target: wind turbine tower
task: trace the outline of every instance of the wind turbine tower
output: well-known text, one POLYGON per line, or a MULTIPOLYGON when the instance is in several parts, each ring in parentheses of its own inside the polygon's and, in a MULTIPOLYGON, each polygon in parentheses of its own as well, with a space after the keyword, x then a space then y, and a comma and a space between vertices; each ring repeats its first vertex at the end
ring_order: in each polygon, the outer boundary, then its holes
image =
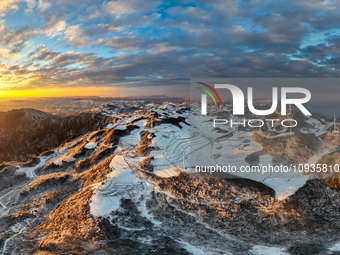
MULTIPOLYGON (((262 126, 261 124, 259 127, 259 133, 262 133, 262 128, 261 130, 262 126)), ((263 120, 257 116, 257 117, 261 122, 262 125, 263 120)))
POLYGON ((183 170, 185 170, 185 151, 189 151, 190 153, 190 150, 187 150, 185 149, 181 146, 182 147, 182 151, 180 155, 183 154, 183 170))
POLYGON ((333 133, 335 133, 337 131, 336 128, 336 116, 334 111, 334 129, 333 133))
MULTIPOLYGON (((292 133, 292 121, 290 121, 290 133, 292 133)), ((292 120, 295 112, 296 111, 294 111, 291 117, 292 120)))

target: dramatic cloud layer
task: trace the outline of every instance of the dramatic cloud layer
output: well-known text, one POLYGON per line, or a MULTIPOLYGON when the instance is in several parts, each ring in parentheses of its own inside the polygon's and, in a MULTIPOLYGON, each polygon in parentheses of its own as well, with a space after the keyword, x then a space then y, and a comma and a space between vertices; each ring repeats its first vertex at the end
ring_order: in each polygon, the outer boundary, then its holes
POLYGON ((189 77, 339 77, 340 47, 339 13, 340 1, 320 1, 302 0, 272 1, 264 0, 240 1, 236 0, 166 1, 119 0, 115 1, 85 0, 1 0, 0 5, 0 89, 22 89, 96 86, 100 87, 121 86, 151 86, 188 84, 189 77))

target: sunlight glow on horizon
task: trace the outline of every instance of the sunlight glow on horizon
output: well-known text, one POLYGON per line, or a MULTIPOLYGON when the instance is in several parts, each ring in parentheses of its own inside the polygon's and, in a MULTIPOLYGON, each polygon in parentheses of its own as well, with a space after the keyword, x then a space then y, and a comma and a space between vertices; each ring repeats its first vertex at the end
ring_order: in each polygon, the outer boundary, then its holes
POLYGON ((80 96, 83 97, 90 96, 109 97, 122 96, 121 89, 117 88, 101 87, 78 87, 74 88, 51 88, 23 90, 0 90, 0 98, 19 98, 24 97, 22 98, 29 97, 76 97, 80 96))
POLYGON ((22 89, 21 90, 7 89, 1 89, 1 83, 0 85, 0 101, 9 100, 13 98, 25 98, 48 97, 133 97, 164 96, 174 97, 189 98, 190 91, 188 86, 179 85, 167 86, 168 85, 160 86, 153 86, 131 87, 126 87, 122 86, 118 87, 66 87, 44 88, 30 89, 26 90, 22 89))

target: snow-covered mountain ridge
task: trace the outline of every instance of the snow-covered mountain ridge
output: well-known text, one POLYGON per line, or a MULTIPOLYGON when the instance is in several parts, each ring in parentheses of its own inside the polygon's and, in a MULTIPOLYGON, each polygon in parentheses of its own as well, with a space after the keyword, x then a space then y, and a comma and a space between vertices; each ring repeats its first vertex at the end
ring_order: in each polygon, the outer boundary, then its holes
MULTIPOLYGON (((330 254, 337 249, 339 221, 340 195, 333 183, 319 176, 304 176, 284 182, 278 178, 241 178, 223 179, 192 176, 182 169, 183 161, 182 149, 187 149, 184 160, 187 167, 200 161, 201 156, 195 154, 192 143, 197 143, 202 150, 223 147, 216 157, 222 165, 226 162, 251 165, 266 161, 273 163, 288 162, 299 163, 337 160, 338 137, 331 134, 332 122, 318 116, 305 119, 297 114, 301 126, 283 138, 280 134, 290 132, 278 127, 274 129, 264 128, 261 132, 257 129, 221 127, 213 130, 208 128, 209 122, 203 122, 203 132, 200 131, 200 118, 194 107, 187 102, 180 104, 166 103, 159 105, 135 103, 128 105, 106 105, 90 109, 81 113, 100 120, 86 131, 79 131, 80 135, 67 140, 61 144, 23 163, 5 162, 0 165, 0 231, 1 235, 0 250, 5 254, 225 254, 330 254), (310 144, 305 138, 310 135, 310 129, 315 134, 310 144), (296 154, 302 146, 306 146, 302 154, 296 154)), ((43 113, 29 112, 30 120, 39 121, 51 118, 43 113)), ((224 113, 212 114, 208 117, 212 118, 224 113)))

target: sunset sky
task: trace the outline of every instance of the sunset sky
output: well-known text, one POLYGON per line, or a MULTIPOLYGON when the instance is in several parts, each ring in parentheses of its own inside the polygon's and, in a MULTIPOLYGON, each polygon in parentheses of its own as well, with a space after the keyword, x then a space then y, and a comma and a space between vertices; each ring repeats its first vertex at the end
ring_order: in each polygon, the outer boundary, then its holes
POLYGON ((340 77, 340 48, 340 1, 291 0, 287 1, 246 0, 242 1, 232 0, 172 1, 142 0, 109 1, 89 0, 0 0, 0 97, 47 96, 123 96, 154 95, 186 96, 189 92, 189 77, 340 77))

